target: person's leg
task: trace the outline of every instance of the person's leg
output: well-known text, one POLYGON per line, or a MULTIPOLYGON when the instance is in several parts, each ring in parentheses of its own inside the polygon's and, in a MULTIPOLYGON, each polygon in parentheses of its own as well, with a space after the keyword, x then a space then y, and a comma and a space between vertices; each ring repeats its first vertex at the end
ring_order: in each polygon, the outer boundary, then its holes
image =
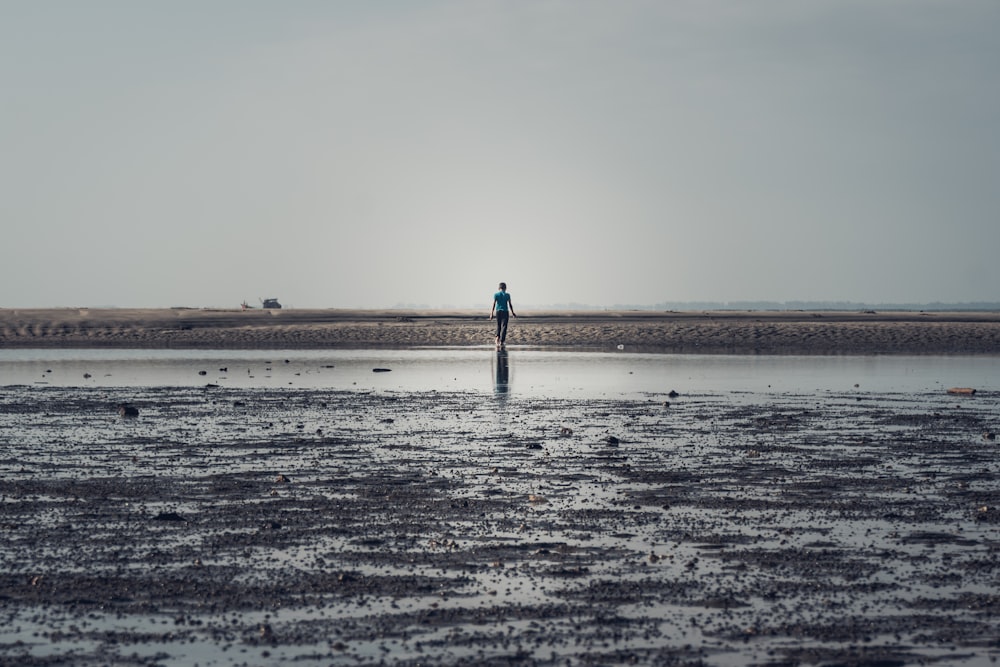
POLYGON ((501 344, 505 343, 508 327, 509 315, 507 311, 503 311, 499 314, 498 323, 499 330, 498 334, 500 339, 501 344))
POLYGON ((502 328, 502 318, 504 313, 502 311, 498 311, 495 318, 496 320, 496 337, 495 335, 497 345, 501 344, 500 343, 500 339, 502 328))

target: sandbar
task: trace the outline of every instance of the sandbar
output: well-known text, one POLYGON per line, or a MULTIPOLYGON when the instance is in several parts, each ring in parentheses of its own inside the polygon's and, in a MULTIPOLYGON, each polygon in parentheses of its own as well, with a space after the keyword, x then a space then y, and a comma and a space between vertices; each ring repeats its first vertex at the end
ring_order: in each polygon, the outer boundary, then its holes
MULTIPOLYGON (((509 346, 706 354, 815 354, 819 355, 920 354, 1000 354, 1000 312, 826 311, 524 311, 510 322, 509 346)), ((62 308, 58 309, 0 309, 0 348, 246 349, 345 349, 492 345, 494 328, 487 311, 459 310, 255 309, 251 310, 175 308, 163 309, 62 308)))

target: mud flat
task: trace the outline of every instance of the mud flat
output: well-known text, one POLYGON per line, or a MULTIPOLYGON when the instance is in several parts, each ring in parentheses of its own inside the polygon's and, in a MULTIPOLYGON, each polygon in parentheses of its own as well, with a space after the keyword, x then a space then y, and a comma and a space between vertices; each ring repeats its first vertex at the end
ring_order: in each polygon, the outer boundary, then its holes
MULTIPOLYGON (((628 311, 537 312, 525 311, 511 322, 511 345, 614 349, 620 344, 632 350, 686 353, 787 354, 1000 354, 1000 312, 853 312, 749 311, 681 312, 628 311)), ((477 345, 492 343, 493 333, 485 311, 317 310, 80 309, 0 309, 0 347, 43 348, 89 348, 98 347, 204 349, 300 349, 477 345)))
POLYGON ((1000 461, 995 435, 1000 396, 855 392, 803 394, 709 393, 624 400, 501 399, 475 392, 370 392, 217 388, 92 389, 18 386, 0 387, 0 665, 236 665, 477 664, 500 665, 628 664, 711 665, 986 665, 1000 657, 1000 461), (139 410, 138 418, 121 418, 116 407, 126 401, 139 410))

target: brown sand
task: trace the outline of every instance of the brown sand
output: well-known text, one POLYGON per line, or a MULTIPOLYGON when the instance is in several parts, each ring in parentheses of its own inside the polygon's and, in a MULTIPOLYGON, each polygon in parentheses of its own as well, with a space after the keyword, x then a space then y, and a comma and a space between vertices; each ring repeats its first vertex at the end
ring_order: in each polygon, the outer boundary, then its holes
MULTIPOLYGON (((521 346, 617 349, 686 353, 786 354, 1000 354, 1000 312, 878 312, 726 311, 698 312, 612 311, 525 311, 511 322, 508 344, 521 346)), ((313 310, 108 309, 0 309, 0 347, 58 348, 300 349, 490 345, 493 340, 493 326, 485 311, 313 310)))

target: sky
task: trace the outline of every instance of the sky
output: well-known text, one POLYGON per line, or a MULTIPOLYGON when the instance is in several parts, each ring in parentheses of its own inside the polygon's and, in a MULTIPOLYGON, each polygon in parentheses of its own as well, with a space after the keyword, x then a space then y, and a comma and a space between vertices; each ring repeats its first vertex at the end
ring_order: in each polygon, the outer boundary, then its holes
POLYGON ((0 307, 232 307, 276 296, 287 308, 490 307, 498 281, 506 281, 516 306, 648 304, 695 301, 996 302, 1000 251, 1000 4, 994 0, 477 0, 408 1, 334 0, 0 0, 0 307))

